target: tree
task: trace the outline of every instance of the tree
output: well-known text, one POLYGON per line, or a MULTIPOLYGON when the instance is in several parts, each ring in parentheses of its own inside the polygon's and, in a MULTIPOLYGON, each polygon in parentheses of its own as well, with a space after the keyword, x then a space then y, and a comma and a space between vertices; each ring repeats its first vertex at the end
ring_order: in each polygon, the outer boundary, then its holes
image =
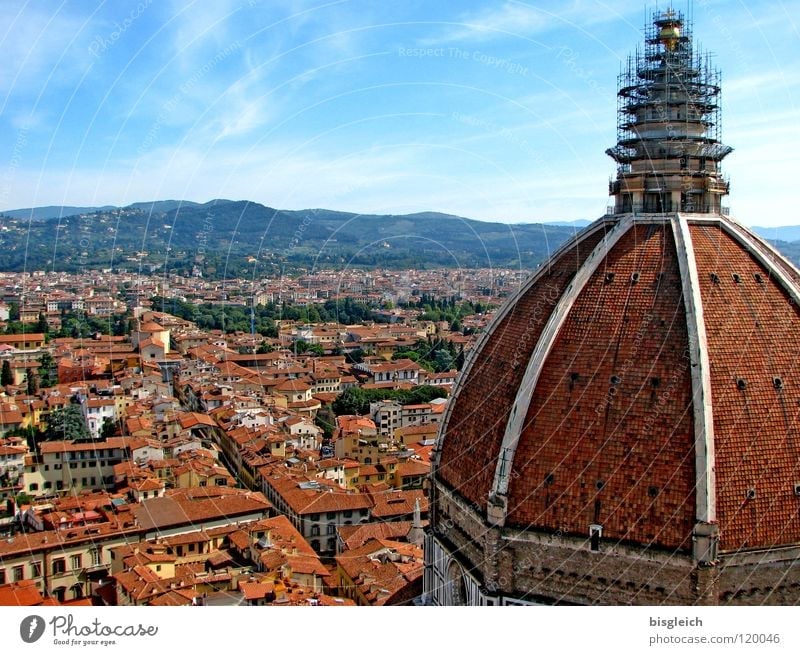
POLYGON ((39 385, 38 376, 36 369, 32 368, 26 368, 26 377, 27 395, 32 396, 37 395, 39 389, 39 385))
POLYGON ((434 361, 435 372, 443 372, 448 371, 454 368, 454 358, 448 350, 444 349, 440 349, 435 352, 434 361))
POLYGON ((323 322, 319 310, 313 305, 309 305, 308 309, 307 318, 308 322, 313 324, 323 322))
POLYGON ((112 330, 112 334, 115 336, 123 336, 129 334, 129 323, 124 314, 118 316, 114 317, 113 321, 112 330))
POLYGON ((362 348, 357 348, 352 351, 346 354, 346 360, 354 363, 358 363, 363 362, 364 352, 362 348))
POLYGON ((19 304, 15 302, 11 302, 9 306, 9 321, 20 321, 20 309, 19 304))
POLYGON ((104 418, 101 428, 100 435, 102 439, 107 439, 115 434, 116 430, 116 425, 113 419, 108 416, 104 418))
POLYGON ((44 432, 44 441, 54 441, 67 440, 71 441, 89 439, 91 436, 84 419, 82 410, 78 404, 69 404, 63 408, 54 410, 50 414, 47 419, 47 427, 44 432))
POLYGON ((19 507, 20 505, 29 504, 32 500, 31 496, 25 492, 20 492, 15 498, 16 506, 19 507))
POLYGON ((412 404, 416 404, 429 403, 432 399, 442 398, 447 396, 447 392, 441 387, 429 385, 420 385, 407 391, 400 391, 394 392, 397 394, 396 398, 401 405, 412 404))
POLYGON ((299 354, 306 353, 310 353, 318 355, 324 355, 324 348, 319 344, 315 344, 302 340, 295 341, 296 351, 299 354))
POLYGON ((350 387, 340 394, 332 404, 332 409, 336 415, 350 415, 363 414, 367 412, 369 407, 369 399, 365 390, 358 387, 350 387))
POLYGON ((55 362, 51 354, 46 352, 41 356, 38 372, 40 387, 44 388, 53 386, 55 383, 55 368, 56 370, 55 362))
POLYGON ((335 415, 329 406, 323 406, 318 412, 315 418, 314 423, 323 430, 323 439, 328 440, 332 438, 335 425, 335 415))
POLYGON ((40 312, 38 318, 35 330, 37 332, 46 335, 48 334, 49 328, 46 318, 45 314, 42 312, 40 312))
POLYGON ((340 394, 332 404, 332 409, 336 415, 348 415, 357 414, 364 415, 368 413, 370 403, 386 400, 393 400, 402 405, 427 403, 436 398, 444 397, 448 394, 440 387, 425 385, 420 385, 408 390, 374 389, 364 389, 357 387, 350 387, 340 394))
POLYGON ((9 360, 4 360, 2 365, 2 369, 0 373, 0 385, 5 386, 13 384, 14 381, 9 360))
POLYGON ((455 367, 459 372, 463 369, 465 362, 465 354, 463 344, 455 360, 455 367))
POLYGON ((398 351, 392 354, 392 360, 407 359, 416 362, 420 361, 420 356, 418 352, 412 350, 408 351, 398 351))
POLYGON ((262 343, 258 347, 256 351, 257 354, 265 354, 273 352, 274 348, 271 344, 263 340, 262 343))

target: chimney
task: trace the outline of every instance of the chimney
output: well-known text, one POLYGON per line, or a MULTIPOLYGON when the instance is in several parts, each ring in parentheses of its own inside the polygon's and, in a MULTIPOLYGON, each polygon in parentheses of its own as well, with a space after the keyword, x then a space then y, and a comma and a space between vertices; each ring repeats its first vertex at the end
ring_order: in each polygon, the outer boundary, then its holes
POLYGON ((416 545, 422 548, 424 540, 424 532, 421 519, 421 512, 419 498, 417 498, 414 506, 412 526, 407 535, 408 542, 416 545))

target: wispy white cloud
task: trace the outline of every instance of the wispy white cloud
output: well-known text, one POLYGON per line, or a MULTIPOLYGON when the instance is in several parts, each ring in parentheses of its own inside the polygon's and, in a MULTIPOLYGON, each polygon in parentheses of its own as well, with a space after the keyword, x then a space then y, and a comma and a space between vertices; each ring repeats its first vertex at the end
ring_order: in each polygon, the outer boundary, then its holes
POLYGON ((800 71, 795 68, 788 69, 773 69, 743 76, 725 81, 724 86, 725 97, 738 96, 752 98, 757 98, 757 94, 765 92, 784 89, 794 91, 800 81, 800 71))
POLYGON ((202 2, 195 0, 188 4, 183 0, 173 0, 171 4, 174 26, 171 36, 172 47, 182 70, 191 70, 196 63, 199 52, 210 50, 216 51, 223 49, 236 40, 232 35, 232 26, 237 15, 247 3, 241 0, 215 0, 215 2, 202 2))
POLYGON ((79 77, 91 63, 91 56, 86 48, 76 46, 76 35, 90 29, 93 15, 80 17, 39 5, 20 2, 2 2, 0 6, 0 22, 5 28, 0 37, 0 50, 3 54, 3 64, 0 68, 0 94, 5 95, 0 106, 4 108, 10 94, 36 97, 48 84, 68 85, 79 77))
POLYGON ((269 111, 265 102, 261 100, 240 99, 233 104, 226 106, 225 113, 214 121, 219 127, 219 139, 247 134, 268 123, 273 114, 269 111))
POLYGON ((532 37, 550 30, 564 27, 581 29, 584 27, 619 19, 641 3, 630 0, 616 3, 612 6, 593 0, 574 0, 568 3, 559 3, 555 8, 552 3, 542 2, 522 2, 518 0, 507 0, 501 4, 493 4, 479 11, 465 12, 441 33, 423 40, 430 44, 446 42, 469 41, 473 43, 511 36, 518 37, 532 37))
POLYGON ((486 9, 479 12, 469 12, 464 14, 452 25, 439 34, 422 40, 422 44, 428 44, 467 41, 474 43, 506 36, 529 36, 540 33, 553 25, 557 20, 553 15, 536 8, 516 2, 506 2, 499 6, 486 9))

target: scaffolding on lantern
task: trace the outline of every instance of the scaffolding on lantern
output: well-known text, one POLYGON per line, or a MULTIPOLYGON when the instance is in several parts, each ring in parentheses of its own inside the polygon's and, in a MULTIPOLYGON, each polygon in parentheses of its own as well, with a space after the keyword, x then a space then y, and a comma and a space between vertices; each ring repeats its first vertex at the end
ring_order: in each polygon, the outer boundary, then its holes
POLYGON ((630 197, 622 198, 623 191, 636 185, 627 184, 635 177, 644 185, 641 177, 649 177, 641 192, 646 197, 649 191, 675 191, 675 179, 670 186, 655 179, 665 176, 682 176, 682 195, 677 207, 671 196, 649 201, 661 212, 670 208, 704 212, 719 210, 719 197, 728 192, 728 182, 721 177, 718 164, 733 149, 721 142, 720 71, 712 65, 709 53, 694 48, 692 39, 693 27, 680 11, 669 10, 652 14, 652 20, 644 31, 644 48, 629 56, 618 77, 617 144, 605 152, 617 162, 617 180, 611 183, 610 192, 618 196, 618 206, 628 209, 633 203, 630 197))

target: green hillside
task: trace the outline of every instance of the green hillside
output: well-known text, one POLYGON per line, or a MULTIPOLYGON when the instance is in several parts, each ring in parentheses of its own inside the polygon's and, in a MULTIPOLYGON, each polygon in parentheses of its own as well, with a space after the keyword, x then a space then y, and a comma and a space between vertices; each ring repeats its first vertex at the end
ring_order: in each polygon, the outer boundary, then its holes
POLYGON ((83 268, 123 268, 190 273, 195 267, 210 276, 265 275, 288 269, 355 266, 418 267, 534 267, 576 231, 573 227, 544 224, 507 225, 430 212, 410 215, 364 215, 320 209, 296 211, 278 210, 247 201, 216 200, 203 204, 169 201, 141 203, 124 208, 104 209, 61 218, 32 221, 17 217, 0 217, 0 267, 4 270, 79 270, 83 268))

